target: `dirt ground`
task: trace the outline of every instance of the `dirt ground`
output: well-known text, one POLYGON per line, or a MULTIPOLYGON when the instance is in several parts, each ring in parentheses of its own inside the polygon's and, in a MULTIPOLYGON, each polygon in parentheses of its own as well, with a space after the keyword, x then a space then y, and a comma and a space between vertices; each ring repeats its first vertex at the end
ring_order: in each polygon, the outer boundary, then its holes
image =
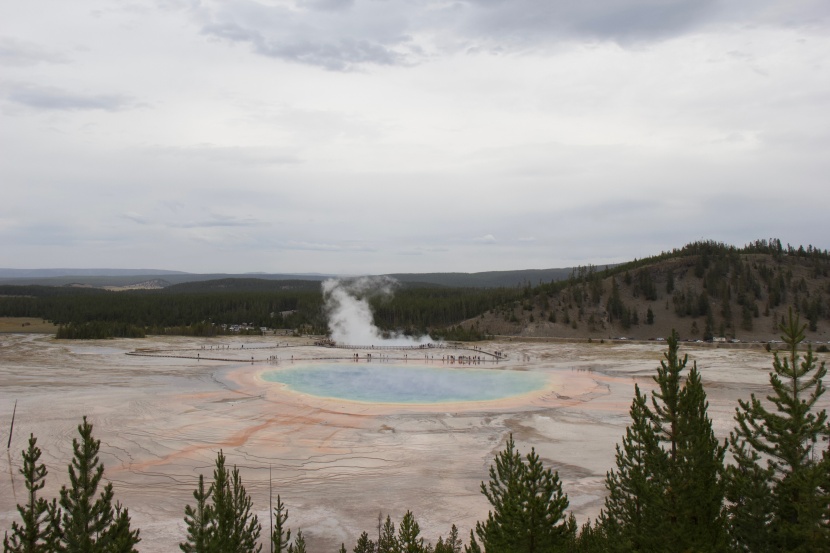
POLYGON ((25 333, 48 334, 55 334, 58 328, 53 323, 45 321, 39 318, 23 317, 0 317, 0 333, 25 333))
MULTIPOLYGON (((579 523, 596 516, 603 502, 605 473, 614 466, 614 446, 624 433, 635 382, 647 390, 665 348, 662 343, 533 343, 514 341, 476 344, 488 351, 504 351, 508 359, 485 366, 494 370, 527 370, 545 374, 547 385, 535 393, 497 401, 423 405, 368 404, 299 394, 260 379, 260 373, 316 357, 366 355, 366 351, 320 349, 298 339, 253 337, 212 339, 157 337, 139 340, 63 341, 39 334, 4 334, 0 336, 0 438, 5 445, 15 401, 17 406, 11 447, 0 463, 0 533, 18 516, 14 505, 25 500, 24 482, 18 472, 29 432, 36 436, 49 472, 44 497, 56 497, 68 478, 66 472, 78 423, 87 415, 101 444, 101 458, 118 500, 129 508, 134 526, 141 529, 141 552, 173 552, 185 537, 184 512, 201 473, 210 479, 217 452, 222 448, 230 465, 237 465, 263 527, 263 537, 268 535, 269 478, 289 510, 288 526, 304 531, 310 551, 335 551, 343 541, 349 551, 363 530, 373 534, 379 512, 399 521, 408 508, 414 512, 425 538, 433 543, 456 523, 462 536, 487 515, 489 505, 478 489, 493 459, 511 432, 523 454, 534 447, 547 465, 558 471, 579 523), (149 356, 126 355, 138 348, 149 356)), ((717 435, 728 436, 737 399, 765 393, 772 357, 765 351, 683 347, 702 372, 717 435)), ((820 407, 828 408, 830 398, 824 397, 820 407)))

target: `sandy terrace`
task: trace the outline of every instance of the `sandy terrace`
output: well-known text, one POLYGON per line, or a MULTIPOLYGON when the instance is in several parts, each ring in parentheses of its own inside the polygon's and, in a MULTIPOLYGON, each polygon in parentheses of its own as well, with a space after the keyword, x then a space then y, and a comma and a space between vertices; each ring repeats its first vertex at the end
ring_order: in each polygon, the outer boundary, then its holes
MULTIPOLYGON (((504 351, 509 359, 484 366, 493 369, 542 371, 549 385, 538 392, 498 401, 429 405, 373 405, 297 394, 259 378, 262 372, 320 355, 350 357, 351 350, 322 350, 297 340, 270 338, 213 339, 159 338, 84 342, 58 341, 46 336, 11 334, 0 337, 0 435, 5 443, 15 399, 18 403, 12 446, 0 466, 0 531, 8 529, 16 518, 15 504, 25 500, 23 479, 17 472, 29 432, 35 433, 49 472, 45 496, 54 497, 65 482, 77 425, 85 413, 95 426, 107 477, 141 529, 141 552, 174 551, 185 535, 183 513, 201 472, 210 477, 217 450, 223 449, 230 463, 238 465, 267 535, 269 479, 290 510, 289 527, 303 529, 311 551, 333 551, 344 541, 350 549, 362 530, 372 532, 380 511, 398 521, 408 508, 414 512, 427 539, 434 541, 455 522, 464 537, 489 507, 478 486, 510 431, 523 453, 534 446, 548 465, 559 471, 579 522, 596 515, 602 503, 604 474, 613 467, 614 447, 625 430, 634 382, 647 389, 666 344, 569 344, 487 343, 483 349, 504 351), (137 348, 155 350, 152 356, 125 355, 137 348)), ((699 365, 706 385, 716 432, 723 437, 730 431, 737 399, 764 392, 772 356, 762 351, 692 348, 685 350, 699 365)), ((430 351, 440 361, 442 354, 471 355, 472 351, 430 351)))

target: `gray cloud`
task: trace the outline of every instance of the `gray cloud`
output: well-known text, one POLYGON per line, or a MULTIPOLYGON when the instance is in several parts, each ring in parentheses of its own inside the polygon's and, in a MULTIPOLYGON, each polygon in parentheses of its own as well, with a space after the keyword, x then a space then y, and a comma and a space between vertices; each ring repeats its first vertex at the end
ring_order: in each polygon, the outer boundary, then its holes
POLYGON ((624 44, 661 40, 693 31, 707 25, 720 23, 794 25, 816 24, 828 20, 829 3, 818 0, 798 0, 785 4, 771 0, 587 0, 580 2, 545 0, 471 0, 460 2, 390 0, 382 3, 365 0, 342 2, 335 0, 297 0, 291 8, 284 5, 266 6, 245 1, 214 8, 204 6, 198 12, 203 24, 203 33, 226 41, 249 44, 257 54, 339 71, 374 65, 410 65, 428 59, 430 51, 506 51, 531 48, 547 48, 565 39, 612 41, 624 44))
POLYGON ((143 226, 154 226, 162 228, 175 229, 197 229, 220 228, 243 227, 256 227, 264 225, 265 222, 253 217, 242 217, 217 213, 209 213, 206 217, 181 221, 177 219, 169 221, 152 217, 132 211, 121 213, 121 217, 143 226))
POLYGON ((281 58, 300 63, 318 66, 331 70, 340 71, 345 71, 362 64, 389 65, 399 64, 403 61, 403 57, 386 46, 368 40, 343 37, 335 42, 297 41, 285 43, 261 42, 256 44, 256 48, 259 53, 271 57, 281 58))
POLYGON ((132 212, 126 212, 122 214, 123 219, 124 218, 134 222, 140 225, 146 225, 151 224, 152 221, 147 217, 138 213, 132 212))
POLYGON ((32 66, 42 63, 48 63, 53 64, 62 63, 66 63, 68 60, 65 55, 43 48, 36 44, 9 37, 0 37, 0 65, 12 67, 25 67, 32 66))
POLYGON ((247 166, 256 165, 279 165, 300 163, 301 159, 293 153, 280 148, 236 146, 228 147, 209 144, 198 144, 187 147, 179 147, 159 146, 146 150, 152 155, 199 159, 216 162, 247 166))
POLYGON ((352 8, 355 3, 355 0, 298 0, 296 5, 306 8, 323 11, 344 11, 352 8))
POLYGON ((716 1, 711 0, 644 0, 633 2, 593 2, 586 4, 575 4, 595 8, 576 15, 574 27, 581 33, 616 40, 661 38, 677 34, 697 26, 714 13, 716 1))
POLYGON ((261 225, 262 222, 250 217, 240 217, 215 214, 211 214, 209 219, 193 222, 188 222, 181 225, 184 228, 237 227, 252 227, 261 225))
POLYGON ((463 9, 448 9, 442 13, 459 23, 469 37, 497 39, 520 42, 548 42, 577 37, 626 42, 632 41, 661 39, 682 34, 708 24, 727 23, 787 25, 812 24, 827 20, 830 10, 827 3, 820 0, 796 0, 790 3, 771 0, 588 0, 578 2, 542 0, 469 0, 463 9))
MULTIPOLYGON (((405 62, 405 56, 394 49, 396 43, 388 44, 376 39, 358 37, 346 35, 330 34, 324 29, 309 29, 298 33, 294 30, 286 29, 282 34, 271 32, 266 36, 256 29, 231 22, 223 22, 206 25, 201 32, 207 35, 233 42, 248 43, 257 53, 268 57, 279 58, 294 62, 317 66, 336 71, 349 70, 363 64, 386 65, 400 64, 405 62)), ((407 42, 401 39, 398 44, 407 42)))
POLYGON ((624 42, 657 40, 682 33, 710 20, 716 13, 716 0, 587 0, 580 2, 540 0, 472 0, 459 9, 451 6, 441 12, 452 32, 472 47, 508 51, 518 48, 548 47, 564 40, 578 39, 624 42))
POLYGON ((330 243, 318 243, 298 241, 289 241, 282 244, 282 248, 289 250, 323 251, 342 251, 342 247, 338 245, 330 243))
POLYGON ((87 265, 158 266, 197 271, 351 272, 466 271, 600 264, 645 256, 703 238, 738 244, 769 235, 804 244, 830 236, 828 162, 827 12, 827 0, 709 0, 463 1, 185 0, 131 10, 116 2, 99 16, 63 3, 44 15, 22 3, 4 12, 10 29, 27 29, 26 42, 0 40, 0 182, 4 183, 0 217, 1 256, 9 266, 87 265), (150 98, 153 104, 138 111, 134 98, 150 98), (73 58, 62 64, 53 52, 66 52, 73 58))
POLYGON ((249 44, 258 54, 337 71, 351 70, 364 65, 395 65, 411 63, 413 54, 418 52, 408 32, 418 29, 417 16, 422 7, 396 2, 339 2, 335 0, 298 1, 291 9, 281 6, 266 6, 250 2, 239 2, 214 8, 204 6, 197 12, 202 22, 202 32, 206 35, 232 42, 249 44))
POLYGON ((4 242, 11 244, 16 248, 21 247, 46 247, 53 246, 69 248, 76 247, 80 244, 89 244, 96 240, 103 240, 82 226, 76 221, 60 220, 55 222, 41 221, 37 222, 24 222, 13 225, 0 234, 4 242))
POLYGON ((43 110, 74 111, 79 110, 91 110, 118 111, 134 106, 134 102, 126 96, 114 94, 81 94, 70 92, 54 87, 47 87, 29 84, 14 83, 0 88, 6 99, 12 102, 32 108, 43 110))

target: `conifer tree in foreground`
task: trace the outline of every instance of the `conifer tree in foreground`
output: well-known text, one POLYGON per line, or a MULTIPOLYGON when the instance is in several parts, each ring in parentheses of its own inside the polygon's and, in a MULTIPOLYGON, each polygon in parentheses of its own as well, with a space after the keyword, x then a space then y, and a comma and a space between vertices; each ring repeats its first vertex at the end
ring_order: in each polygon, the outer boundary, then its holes
POLYGON ((616 447, 616 471, 609 471, 606 476, 606 486, 608 493, 604 508, 596 525, 607 539, 608 551, 643 551, 654 550, 666 531, 658 525, 662 522, 664 482, 660 470, 667 465, 665 453, 659 446, 659 441, 651 421, 647 396, 641 393, 639 387, 635 385, 635 397, 630 408, 631 424, 627 427, 623 443, 616 447))
MULTIPOLYGON (((485 551, 511 553, 533 553, 554 551, 565 546, 576 530, 564 515, 569 503, 562 489, 558 474, 544 468, 534 448, 524 461, 516 449, 511 435, 504 450, 496 456, 495 465, 490 466, 490 481, 486 486, 482 481, 481 490, 493 507, 484 523, 476 523, 476 533, 485 551)), ((466 551, 480 551, 480 547, 471 532, 471 539, 466 551)))
POLYGON ((375 553, 375 543, 368 537, 368 533, 364 531, 359 538, 354 548, 353 549, 353 553, 375 553))
POLYGON ((38 464, 42 451, 36 446, 37 440, 31 433, 27 450, 22 451, 23 463, 20 473, 24 476, 25 484, 28 494, 28 501, 26 505, 18 505, 17 509, 22 519, 22 525, 12 522, 11 536, 6 534, 4 540, 4 553, 43 553, 55 551, 60 534, 59 521, 60 513, 54 500, 50 503, 45 499, 38 497, 38 492, 44 487, 47 470, 44 464, 38 464))
POLYGON ((444 542, 446 553, 460 553, 462 549, 462 541, 459 537, 458 530, 455 524, 452 524, 450 532, 447 538, 444 542))
POLYGON ((691 551, 725 551, 727 546, 723 501, 724 494, 723 463, 725 449, 715 437, 707 413, 708 406, 697 366, 693 367, 684 384, 680 375, 687 365, 687 356, 678 357, 678 338, 674 331, 668 339, 668 349, 654 379, 657 386, 649 408, 647 397, 635 386, 635 396, 630 412, 632 420, 616 456, 617 470, 607 473, 606 484, 609 494, 596 531, 607 539, 607 550, 680 552, 691 551))
POLYGON ((482 553, 482 550, 475 538, 474 530, 470 530, 470 539, 468 545, 464 546, 464 553, 482 553))
POLYGON ((221 449, 217 456, 213 483, 205 492, 203 477, 200 476, 199 486, 193 495, 197 502, 195 509, 187 505, 185 512, 185 521, 188 527, 188 540, 180 545, 182 551, 194 553, 259 553, 262 547, 257 543, 261 532, 261 526, 256 515, 251 512, 252 502, 243 485, 237 466, 230 472, 225 466, 226 459, 221 449), (212 495, 212 504, 208 505, 207 501, 212 495))
POLYGON ((225 466, 226 458, 220 449, 214 471, 213 507, 214 525, 212 537, 213 544, 218 551, 226 552, 258 552, 262 548, 256 544, 261 531, 261 527, 256 516, 251 513, 252 502, 243 487, 237 466, 230 472, 225 466))
POLYGON ((60 505, 62 509, 60 550, 69 553, 133 553, 135 545, 140 541, 139 530, 131 531, 128 511, 119 507, 113 509, 113 491, 111 482, 106 485, 96 500, 95 495, 104 473, 104 466, 99 463, 98 453, 101 442, 92 437, 92 427, 84 416, 82 424, 77 427, 82 440, 73 439, 74 456, 68 468, 70 487, 64 486, 60 492, 60 505))
POLYGON ((434 548, 434 553, 461 553, 462 549, 462 542, 458 534, 458 530, 455 524, 453 524, 450 532, 446 540, 439 536, 439 539, 434 548))
POLYGON ((399 525, 397 540, 397 546, 396 551, 399 553, 422 553, 424 550, 424 539, 420 537, 420 527, 411 511, 407 511, 404 516, 399 525))
POLYGON ((118 501, 115 506, 113 523, 109 531, 110 537, 109 542, 104 549, 108 553, 137 553, 134 547, 140 540, 139 536, 139 530, 132 530, 128 509, 124 508, 118 501))
POLYGON ((298 530, 293 544, 289 548, 289 553, 306 553, 306 548, 305 539, 302 530, 298 530))
POLYGON ((727 498, 729 502, 730 534, 736 548, 741 551, 830 551, 830 455, 826 449, 816 454, 815 447, 822 449, 822 438, 830 437, 830 430, 826 410, 812 412, 815 404, 825 391, 822 381, 827 372, 823 362, 818 366, 810 345, 802 359, 798 350, 805 337, 805 326, 790 311, 787 323, 781 325, 782 337, 787 353, 783 358, 775 353, 770 381, 773 391, 766 399, 775 406, 770 411, 753 394, 749 401, 740 401, 735 416, 737 425, 729 440, 735 464, 728 472, 727 498))
POLYGON ((213 493, 213 483, 206 491, 204 485, 204 476, 200 474, 198 487, 193 493, 196 504, 195 508, 187 505, 185 509, 185 521, 187 528, 187 541, 180 544, 180 549, 185 553, 203 553, 207 551, 210 539, 211 520, 213 520, 212 507, 208 503, 213 493))
POLYGON ((273 553, 281 553, 290 547, 291 530, 285 526, 288 518, 288 510, 281 501, 281 497, 278 495, 276 507, 274 507, 273 517, 274 523, 271 539, 272 549, 273 553))
POLYGON ((380 532, 379 538, 377 544, 377 553, 397 553, 398 545, 397 538, 395 532, 395 527, 389 515, 387 517, 380 532))

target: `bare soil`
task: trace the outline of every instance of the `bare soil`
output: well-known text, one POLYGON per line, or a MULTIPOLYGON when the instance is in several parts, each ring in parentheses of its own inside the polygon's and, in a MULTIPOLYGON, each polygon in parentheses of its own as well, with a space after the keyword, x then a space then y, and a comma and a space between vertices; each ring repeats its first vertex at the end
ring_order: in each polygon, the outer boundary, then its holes
POLYGON ((24 333, 47 334, 55 334, 57 331, 57 326, 50 322, 44 321, 40 318, 20 317, 0 317, 0 333, 24 333))

